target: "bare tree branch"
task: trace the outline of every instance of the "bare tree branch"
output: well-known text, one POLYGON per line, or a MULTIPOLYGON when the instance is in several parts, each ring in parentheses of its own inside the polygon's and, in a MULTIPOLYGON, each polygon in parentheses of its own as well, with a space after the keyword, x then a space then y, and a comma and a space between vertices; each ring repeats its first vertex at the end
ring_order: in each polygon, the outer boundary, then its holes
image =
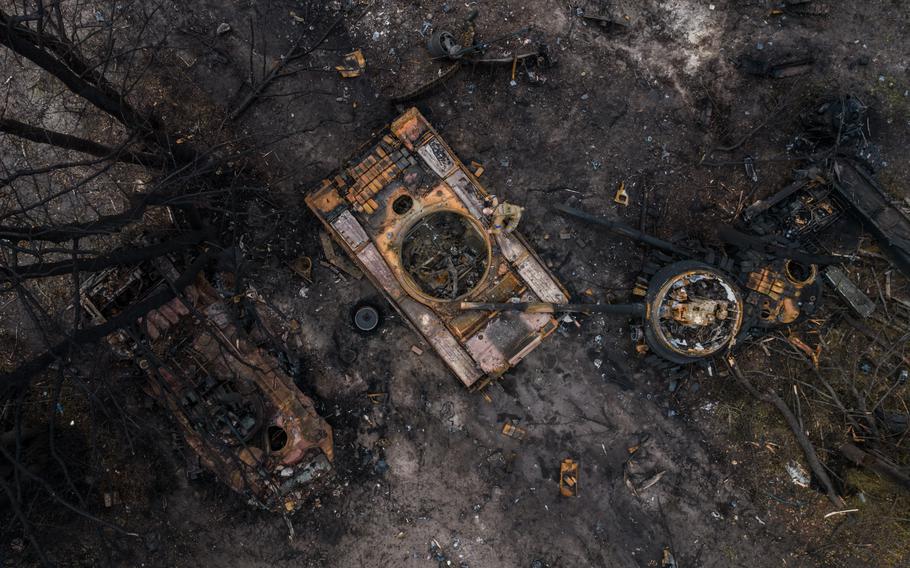
POLYGON ((167 161, 160 155, 140 152, 133 152, 122 147, 116 148, 97 143, 87 139, 34 126, 12 119, 0 118, 0 131, 38 143, 49 144, 62 148, 126 163, 134 164, 152 168, 164 168, 167 161))

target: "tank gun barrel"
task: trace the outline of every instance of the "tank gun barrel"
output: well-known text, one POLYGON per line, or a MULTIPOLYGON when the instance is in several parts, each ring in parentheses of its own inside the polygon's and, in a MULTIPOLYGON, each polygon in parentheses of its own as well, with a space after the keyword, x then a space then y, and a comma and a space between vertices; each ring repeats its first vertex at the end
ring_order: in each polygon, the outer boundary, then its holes
POLYGON ((682 257, 693 257, 694 253, 681 248, 669 242, 650 235, 617 221, 612 220, 602 216, 596 216, 563 204, 557 204, 553 206, 559 212, 578 219, 604 228, 616 234, 629 238, 682 257))
POLYGON ((472 302, 461 302, 460 308, 464 310, 497 311, 518 311, 530 313, 596 313, 635 316, 646 316, 647 304, 559 304, 540 302, 516 302, 494 303, 472 302))

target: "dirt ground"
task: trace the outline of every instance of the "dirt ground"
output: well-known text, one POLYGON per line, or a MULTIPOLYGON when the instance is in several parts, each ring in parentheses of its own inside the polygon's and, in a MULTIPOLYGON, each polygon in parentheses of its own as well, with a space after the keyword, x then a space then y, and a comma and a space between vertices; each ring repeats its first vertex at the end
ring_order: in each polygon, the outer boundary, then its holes
POLYGON ((870 106, 874 145, 869 157, 885 186, 905 198, 910 179, 910 53, 906 46, 910 6, 899 0, 827 3, 827 15, 771 16, 772 1, 684 0, 573 3, 549 0, 461 2, 377 0, 356 5, 342 17, 342 1, 175 2, 159 18, 172 29, 165 58, 154 71, 166 119, 203 140, 242 134, 262 145, 261 162, 277 212, 263 212, 257 231, 272 234, 270 250, 247 250, 251 283, 286 315, 302 322, 307 372, 301 387, 315 398, 335 432, 338 475, 330 488, 292 518, 293 538, 284 518, 252 509, 209 476, 186 480, 184 455, 174 448, 175 429, 126 376, 121 383, 135 409, 136 446, 109 466, 132 492, 101 514, 144 536, 112 538, 116 548, 101 553, 93 543, 98 529, 73 519, 56 539, 55 558, 78 566, 106 557, 123 566, 611 566, 657 566, 668 547, 682 566, 910 566, 910 553, 883 542, 843 541, 845 517, 821 518, 832 509, 822 493, 792 485, 783 466, 801 454, 776 417, 740 428, 755 404, 721 372, 698 370, 681 385, 672 385, 637 364, 623 318, 590 317, 566 324, 484 396, 467 391, 367 282, 341 278, 317 263, 309 285, 287 268, 288 260, 304 255, 319 259, 318 223, 303 204, 303 195, 402 110, 388 99, 433 75, 440 66, 425 61, 423 26, 459 28, 471 5, 477 4, 477 37, 487 40, 528 26, 531 30, 503 45, 527 48, 524 38, 547 43, 550 65, 512 68, 464 66, 454 78, 414 102, 466 163, 474 159, 486 168, 481 180, 492 193, 527 208, 519 229, 574 295, 589 289, 601 300, 625 299, 643 259, 643 248, 552 214, 550 204, 565 203, 630 222, 664 237, 683 232, 705 235, 747 203, 781 188, 789 179, 788 144, 798 130, 794 119, 807 102, 827 93, 853 93, 870 106), (310 46, 341 16, 341 21, 321 47, 301 60, 237 121, 225 119, 252 77, 297 42, 310 46), (776 57, 811 54, 816 60, 809 75, 779 80, 746 76, 735 65, 743 53, 776 57), (362 300, 376 301, 385 316, 380 333, 360 336, 350 326, 349 309, 362 300), (581 463, 579 498, 563 498, 558 493, 559 462, 569 456, 581 463), (362 48, 368 65, 362 77, 342 80, 333 67, 353 48, 362 48), (736 161, 755 157, 758 183, 747 179, 741 166, 706 167, 700 161, 736 161), (629 27, 608 30, 578 16, 612 13, 629 27), (499 431, 509 418, 529 431, 522 442, 504 437, 499 431), (660 482, 634 496, 625 482, 641 483, 664 471, 660 482), (734 152, 706 152, 735 142, 763 123, 750 139, 734 152), (621 181, 632 199, 626 208, 612 201, 621 181), (783 448, 775 454, 748 444, 771 439, 783 448), (371 404, 366 392, 388 392, 384 403, 371 404), (628 448, 643 444, 630 467, 628 448), (214 32, 223 21, 233 28, 221 36, 214 32))

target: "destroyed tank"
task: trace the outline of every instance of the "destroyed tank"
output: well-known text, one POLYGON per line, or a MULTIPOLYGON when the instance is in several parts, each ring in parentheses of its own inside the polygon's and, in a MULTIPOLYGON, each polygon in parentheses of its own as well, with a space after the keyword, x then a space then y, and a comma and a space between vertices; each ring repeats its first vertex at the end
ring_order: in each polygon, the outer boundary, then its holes
POLYGON ((695 242, 685 246, 659 239, 604 217, 594 216, 565 205, 556 205, 557 211, 646 244, 654 249, 632 293, 644 301, 631 306, 611 306, 615 313, 637 313, 641 318, 635 336, 638 351, 662 368, 702 361, 773 329, 797 323, 815 311, 822 295, 822 279, 863 318, 869 315, 874 305, 847 277, 840 265, 851 257, 830 253, 836 240, 848 232, 840 223, 855 223, 873 235, 897 267, 910 276, 910 218, 905 207, 883 189, 867 167, 839 147, 848 143, 865 144, 866 108, 857 98, 849 96, 831 97, 803 116, 805 132, 797 141, 811 158, 796 173, 796 180, 781 191, 746 208, 738 225, 722 227, 717 231, 722 247, 707 247, 695 242))
POLYGON ((462 310, 463 301, 498 302, 516 298, 528 302, 567 302, 568 293, 517 231, 497 230, 494 226, 493 198, 479 181, 480 168, 468 169, 418 110, 413 107, 395 120, 341 168, 305 196, 306 203, 358 267, 430 345, 467 388, 481 388, 521 361, 559 326, 551 314, 462 310))
MULTIPOLYGON (((146 389, 172 416, 197 463, 254 504, 275 512, 290 513, 299 508, 318 483, 331 473, 333 457, 332 429, 316 412, 314 402, 299 389, 281 363, 280 348, 273 340, 271 316, 252 291, 240 297, 225 298, 202 275, 179 296, 147 314, 135 327, 110 338, 118 352, 137 361, 148 380, 146 389), (259 325, 239 325, 245 309, 251 311, 245 319, 254 319, 259 325)), ((124 307, 141 300, 175 279, 176 269, 170 259, 162 259, 125 273, 114 269, 100 273, 82 287, 81 304, 99 324, 116 315, 124 307)))
MULTIPOLYGON (((768 329, 792 324, 812 313, 820 299, 820 288, 817 282, 818 267, 813 261, 832 261, 831 257, 815 257, 805 252, 787 249, 758 250, 751 241, 729 250, 707 247, 695 242, 682 244, 669 242, 641 232, 616 221, 592 215, 566 205, 555 205, 558 212, 604 228, 610 231, 643 243, 654 249, 637 280, 632 292, 642 303, 610 306, 611 310, 591 306, 590 311, 636 314, 639 318, 634 326, 632 335, 637 351, 656 367, 667 369, 692 363, 707 363, 711 357, 724 353, 746 339, 762 334, 768 329)), ((584 304, 575 311, 586 311, 584 304)), ((734 235, 722 232, 731 240, 734 235)))

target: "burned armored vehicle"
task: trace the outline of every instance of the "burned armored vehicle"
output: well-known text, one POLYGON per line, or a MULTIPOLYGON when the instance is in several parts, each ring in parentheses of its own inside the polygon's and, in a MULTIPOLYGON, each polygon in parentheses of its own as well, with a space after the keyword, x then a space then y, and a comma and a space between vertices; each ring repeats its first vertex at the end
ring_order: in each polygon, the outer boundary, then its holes
MULTIPOLYGON (((803 167, 794 170, 794 181, 783 189, 751 205, 744 211, 740 225, 746 230, 765 239, 780 238, 814 252, 838 252, 849 255, 859 248, 862 231, 870 234, 896 269, 910 277, 910 203, 899 201, 879 183, 870 164, 862 157, 872 135, 868 131, 867 108, 856 97, 846 95, 828 98, 801 116, 806 131, 792 145, 812 156, 803 167)), ((848 277, 842 266, 827 266, 821 272, 824 282, 861 317, 869 317, 875 305, 848 277)))
MULTIPOLYGON (((254 504, 270 510, 286 513, 296 510, 319 481, 332 471, 333 445, 332 428, 317 414, 313 401, 298 389, 282 362, 281 342, 276 340, 277 323, 253 291, 227 297, 201 275, 176 298, 145 315, 135 326, 110 339, 117 350, 137 361, 148 380, 145 390, 171 413, 197 462, 254 504)), ((117 315, 124 306, 130 305, 174 281, 177 272, 171 259, 161 259, 125 273, 115 269, 100 273, 82 287, 82 305, 99 324, 117 315)), ((217 274, 217 281, 230 282, 230 275, 217 274)))
POLYGON ((738 246, 706 246, 696 241, 670 242, 645 234, 619 222, 589 214, 569 206, 556 205, 558 212, 639 241, 651 247, 652 251, 632 291, 638 302, 626 305, 575 305, 572 311, 627 314, 637 315, 632 334, 637 352, 658 368, 670 369, 691 363, 704 362, 769 329, 792 324, 812 313, 819 299, 818 265, 840 260, 829 255, 814 255, 798 249, 779 245, 759 246, 750 237, 730 228, 721 231, 721 237, 732 242, 742 236, 746 241, 738 246))
POLYGON ((910 220, 906 205, 896 201, 878 183, 867 166, 844 149, 844 144, 855 139, 865 141, 866 109, 856 98, 848 96, 833 98, 804 115, 805 134, 797 140, 809 158, 794 174, 795 181, 779 192, 748 207, 735 225, 718 228, 713 247, 691 239, 671 243, 642 233, 621 223, 561 205, 555 207, 559 212, 644 243, 653 249, 632 293, 642 302, 623 306, 576 306, 573 311, 631 313, 640 317, 635 327, 636 349, 660 368, 705 361, 769 330, 798 323, 815 311, 825 287, 835 292, 863 318, 871 314, 872 302, 851 282, 842 266, 851 260, 862 229, 872 234, 897 268, 910 275, 910 220))
POLYGON ((348 163, 306 196, 306 203, 361 270, 434 349, 467 388, 481 388, 519 362, 557 329, 557 321, 549 314, 462 310, 461 302, 504 302, 515 298, 527 302, 566 303, 569 295, 525 241, 509 224, 499 227, 501 206, 418 111, 412 108, 393 122, 348 163))

